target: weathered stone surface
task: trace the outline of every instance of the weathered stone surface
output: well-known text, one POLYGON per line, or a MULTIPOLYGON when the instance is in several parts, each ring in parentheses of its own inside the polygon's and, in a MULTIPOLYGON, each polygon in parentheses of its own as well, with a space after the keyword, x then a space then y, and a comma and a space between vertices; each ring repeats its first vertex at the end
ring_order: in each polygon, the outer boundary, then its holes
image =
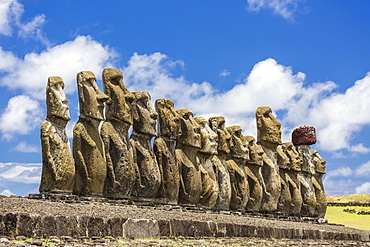
POLYGON ((200 128, 198 123, 193 119, 193 114, 190 110, 186 109, 176 110, 180 117, 180 121, 181 135, 177 141, 176 150, 176 159, 178 163, 178 167, 180 168, 180 182, 179 199, 179 203, 184 204, 189 204, 194 205, 199 203, 201 192, 202 194, 202 182, 200 170, 201 165, 197 153, 201 146, 200 128))
POLYGON ((295 146, 300 145, 311 145, 316 143, 316 131, 314 127, 313 126, 303 125, 293 130, 292 135, 292 142, 295 146))
POLYGON ((133 219, 129 218, 123 225, 123 237, 134 239, 137 238, 154 238, 159 236, 160 234, 159 228, 157 220, 141 219, 133 219))
POLYGON ((112 198, 129 198, 131 195, 135 195, 136 183, 138 180, 138 169, 136 164, 133 159, 133 155, 131 146, 128 140, 128 131, 133 122, 133 111, 131 103, 134 99, 134 95, 125 87, 121 71, 113 68, 107 68, 103 70, 103 80, 104 92, 110 98, 107 100, 105 109, 106 120, 103 124, 101 130, 101 135, 104 145, 107 167, 107 177, 104 186, 104 196, 112 198))
POLYGON ((225 118, 221 116, 218 117, 213 117, 209 118, 209 124, 212 129, 217 135, 217 156, 213 156, 212 162, 214 166, 216 178, 216 181, 218 181, 219 189, 219 193, 215 207, 215 208, 220 209, 230 209, 231 191, 230 176, 226 164, 227 155, 228 155, 230 151, 230 142, 231 136, 229 132, 225 128, 225 118))
POLYGON ((283 149, 279 146, 278 146, 276 150, 277 156, 277 160, 279 167, 279 172, 281 184, 281 192, 278 205, 277 211, 281 213, 288 214, 290 213, 290 211, 292 200, 289 184, 289 179, 288 174, 287 174, 290 161, 288 156, 284 153, 283 149))
POLYGON ((3 220, 4 220, 5 230, 5 236, 15 236, 17 235, 16 231, 17 223, 17 215, 12 213, 7 213, 9 214, 6 214, 3 220))
POLYGON ((161 176, 158 164, 151 144, 151 140, 156 134, 156 119, 158 118, 158 114, 154 109, 150 102, 151 98, 149 92, 133 92, 135 98, 133 102, 134 110, 134 116, 133 131, 130 140, 133 150, 134 161, 137 164, 139 172, 139 180, 137 183, 137 190, 139 198, 154 200, 161 183, 161 176))
MULTIPOLYGON (((214 162, 218 162, 217 158, 215 159, 217 152, 217 134, 210 128, 208 124, 208 120, 202 117, 197 117, 193 119, 198 123, 200 127, 201 143, 201 147, 198 153, 198 157, 200 161, 201 167, 202 189, 202 193, 200 199, 200 204, 206 207, 213 208, 216 204, 219 192, 219 187, 214 168, 214 162)), ((220 166, 220 164, 217 165, 220 166)))
POLYGON ((279 145, 282 144, 281 141, 281 129, 280 131, 281 126, 280 122, 273 116, 272 111, 270 107, 258 107, 256 111, 257 133, 257 139, 260 144, 267 147, 274 149, 279 145))
POLYGON ((324 217, 326 212, 327 204, 326 196, 322 178, 325 173, 326 173, 326 169, 325 167, 326 161, 318 154, 317 150, 310 150, 311 152, 312 157, 312 161, 315 167, 315 173, 312 179, 315 191, 315 193, 317 204, 316 208, 315 215, 320 217, 324 217))
POLYGON ((42 235, 44 237, 53 236, 57 235, 57 228, 55 218, 54 216, 48 215, 49 216, 42 217, 41 221, 42 235))
POLYGON ((107 171, 106 163, 103 145, 98 128, 101 121, 104 120, 103 113, 104 103, 108 98, 108 96, 101 92, 96 83, 96 77, 91 71, 83 71, 77 74, 77 82, 79 98, 80 116, 78 121, 74 127, 73 134, 73 155, 75 162, 76 174, 73 192, 78 195, 103 195, 103 189, 107 171))
POLYGON ((112 218, 108 219, 108 222, 107 222, 109 230, 109 236, 115 237, 119 237, 122 236, 123 230, 123 224, 125 221, 126 220, 116 217, 118 218, 112 218))
POLYGON ((161 183, 157 193, 157 201, 172 204, 177 204, 180 184, 180 171, 176 161, 175 148, 175 142, 181 133, 180 132, 179 117, 177 113, 174 109, 174 104, 172 100, 164 99, 157 99, 155 103, 155 108, 158 114, 158 131, 159 135, 154 142, 154 151, 160 171, 161 177, 161 183))
POLYGON ((263 156, 264 152, 261 146, 257 144, 255 138, 251 136, 246 136, 245 139, 248 142, 249 154, 250 159, 246 162, 245 171, 247 177, 250 190, 250 197, 247 204, 246 209, 248 211, 259 211, 261 206, 263 194, 264 181, 263 180, 261 169, 263 165, 263 156))
POLYGON ((231 209, 239 209, 244 210, 248 202, 250 193, 249 188, 248 182, 247 178, 245 174, 245 165, 249 158, 249 151, 248 146, 242 134, 242 130, 240 126, 234 126, 226 128, 231 136, 230 159, 226 162, 227 166, 230 176, 230 180, 232 191, 230 206, 231 209))
POLYGON ((75 168, 71 152, 70 151, 69 144, 65 129, 66 125, 70 119, 68 104, 68 101, 63 90, 64 88, 64 83, 62 78, 54 76, 55 77, 49 77, 46 89, 47 118, 43 123, 41 127, 41 135, 42 157, 43 163, 41 180, 39 188, 40 192, 64 192, 71 193, 73 189, 75 172, 75 168))

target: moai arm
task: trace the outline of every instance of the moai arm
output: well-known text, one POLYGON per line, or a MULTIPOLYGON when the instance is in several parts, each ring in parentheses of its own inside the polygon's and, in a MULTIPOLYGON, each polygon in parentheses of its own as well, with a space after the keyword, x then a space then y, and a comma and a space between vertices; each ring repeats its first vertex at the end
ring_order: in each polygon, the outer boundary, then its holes
POLYGON ((47 162, 48 165, 49 163, 50 172, 51 175, 53 180, 57 180, 58 179, 55 166, 55 163, 51 155, 50 142, 50 137, 48 133, 51 126, 48 123, 48 126, 45 126, 44 123, 41 129, 41 135, 42 143, 41 141, 43 153, 44 158, 46 158, 47 162))
POLYGON ((107 168, 107 177, 108 181, 110 181, 112 186, 114 187, 118 187, 121 185, 116 179, 113 163, 109 150, 112 150, 110 149, 111 141, 112 141, 109 135, 106 133, 107 131, 104 127, 104 125, 103 125, 101 130, 101 134, 104 147, 106 160, 107 168))
POLYGON ((80 170, 81 178, 83 183, 87 185, 87 181, 90 179, 89 176, 88 171, 85 160, 82 153, 82 142, 85 141, 90 145, 92 146, 96 146, 95 142, 93 141, 86 131, 82 125, 76 123, 73 136, 74 139, 73 144, 73 149, 76 166, 77 165, 79 166, 75 168, 80 170))

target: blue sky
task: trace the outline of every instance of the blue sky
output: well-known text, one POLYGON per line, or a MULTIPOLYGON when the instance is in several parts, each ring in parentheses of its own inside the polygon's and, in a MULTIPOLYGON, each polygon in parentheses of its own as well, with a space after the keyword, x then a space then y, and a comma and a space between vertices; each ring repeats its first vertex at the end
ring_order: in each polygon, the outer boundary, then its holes
POLYGON ((341 194, 370 193, 370 64, 370 0, 349 1, 289 0, 246 0, 228 1, 224 0, 154 1, 132 0, 118 1, 58 1, 36 0, 0 0, 0 194, 26 195, 30 193, 37 193, 41 170, 41 153, 39 129, 46 115, 45 88, 48 76, 61 76, 64 80, 72 118, 67 127, 68 134, 71 138, 72 128, 78 117, 78 97, 76 91, 76 73, 83 70, 92 70, 97 77, 99 87, 103 68, 114 67, 123 70, 125 83, 131 91, 149 91, 153 99, 166 98, 174 100, 176 109, 189 108, 198 116, 208 117, 218 115, 226 116, 226 126, 241 125, 245 135, 256 135, 254 114, 257 106, 270 106, 282 124, 284 143, 291 140, 291 131, 302 124, 315 125, 319 141, 313 146, 327 161, 327 174, 324 180, 326 190, 328 195, 341 194))

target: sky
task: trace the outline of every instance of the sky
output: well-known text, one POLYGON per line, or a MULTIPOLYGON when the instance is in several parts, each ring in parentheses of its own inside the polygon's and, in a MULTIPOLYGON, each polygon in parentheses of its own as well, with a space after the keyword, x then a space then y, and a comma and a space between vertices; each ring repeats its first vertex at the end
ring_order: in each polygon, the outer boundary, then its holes
POLYGON ((337 195, 370 193, 370 72, 370 0, 360 0, 325 1, 319 0, 190 0, 186 1, 170 0, 53 1, 45 0, 0 0, 0 194, 22 196, 38 192, 42 163, 40 137, 40 127, 46 116, 45 89, 48 76, 61 76, 65 83, 65 91, 69 101, 71 119, 67 126, 67 133, 71 143, 72 129, 79 116, 76 74, 84 70, 94 71, 101 89, 101 73, 104 68, 113 67, 123 71, 125 85, 132 91, 148 91, 152 97, 152 102, 160 98, 172 99, 175 103, 175 109, 190 108, 196 116, 225 116, 227 126, 238 125, 242 127, 244 135, 256 135, 255 110, 260 106, 270 106, 282 126, 282 142, 291 142, 291 131, 303 124, 315 126, 317 133, 317 143, 310 147, 317 150, 326 161, 327 174, 323 177, 327 195, 337 195))

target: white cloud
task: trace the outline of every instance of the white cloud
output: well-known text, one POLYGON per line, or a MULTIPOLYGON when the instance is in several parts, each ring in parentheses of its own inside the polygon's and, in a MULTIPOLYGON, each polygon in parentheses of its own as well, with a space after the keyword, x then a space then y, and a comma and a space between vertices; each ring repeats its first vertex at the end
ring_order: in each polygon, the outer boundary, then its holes
POLYGON ((0 180, 2 183, 11 182, 15 182, 29 184, 36 184, 40 182, 41 174, 41 168, 42 164, 38 163, 0 163, 0 180))
MULTIPOLYGON (((78 36, 73 40, 47 49, 40 53, 29 53, 21 60, 17 60, 16 64, 13 63, 13 69, 9 68, 6 75, 0 79, 0 84, 12 88, 22 89, 24 93, 38 99, 45 99, 45 88, 48 76, 61 76, 65 82, 65 93, 73 93, 76 89, 76 75, 79 71, 86 70, 90 70, 94 72, 99 79, 103 68, 112 66, 112 61, 117 55, 113 50, 92 39, 90 36, 78 36)), ((5 53, 0 53, 0 60, 5 59, 1 55, 5 53)))
POLYGON ((20 142, 11 150, 14 151, 26 153, 36 153, 40 152, 39 147, 37 146, 31 145, 25 142, 26 141, 22 141, 20 142))
POLYGON ((274 13, 279 15, 288 20, 293 20, 294 13, 297 11, 299 2, 301 2, 301 0, 247 0, 248 4, 249 4, 248 9, 249 11, 253 11, 258 12, 262 9, 271 9, 274 13))
POLYGON ((11 8, 10 9, 12 1, 13 0, 4 0, 0 2, 0 34, 7 35, 5 36, 10 36, 11 34, 11 27, 9 23, 10 22, 11 8))
POLYGON ((329 177, 342 177, 351 176, 353 174, 353 170, 349 167, 343 167, 336 169, 328 172, 326 176, 329 177))
POLYGON ((0 45, 0 72, 12 72, 16 66, 17 66, 20 61, 13 53, 8 51, 4 51, 2 47, 0 45))
POLYGON ((219 76, 222 77, 224 77, 230 75, 230 71, 229 71, 225 69, 225 70, 222 71, 219 76))
POLYGON ((369 177, 370 175, 370 161, 369 161, 365 163, 360 165, 361 166, 357 167, 355 172, 356 176, 358 176, 369 177))
POLYGON ((366 182, 361 185, 355 188, 356 194, 370 194, 370 182, 366 182))
POLYGON ((12 195, 16 195, 8 189, 4 189, 1 193, 0 191, 0 195, 11 196, 12 195))
POLYGON ((18 134, 23 135, 27 134, 36 127, 41 125, 41 116, 44 115, 37 101, 25 95, 20 95, 12 98, 8 101, 8 105, 4 112, 0 117, 0 130, 2 133, 4 138, 8 140, 12 139, 13 135, 18 134))

